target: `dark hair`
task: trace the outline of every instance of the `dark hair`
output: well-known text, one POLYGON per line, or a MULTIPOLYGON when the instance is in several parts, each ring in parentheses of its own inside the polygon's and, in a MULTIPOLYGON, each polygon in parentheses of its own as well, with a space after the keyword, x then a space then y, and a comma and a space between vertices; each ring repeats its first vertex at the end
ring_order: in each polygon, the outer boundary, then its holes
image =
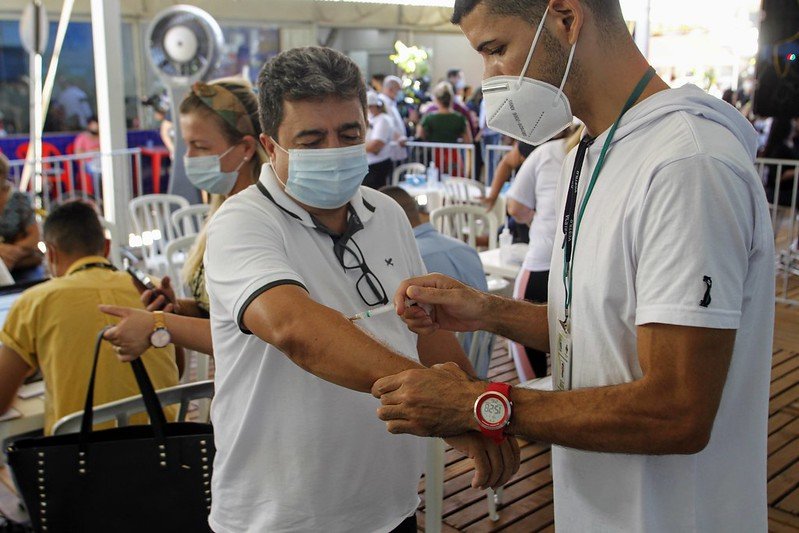
POLYGON ((421 221, 419 214, 419 208, 414 198, 406 191, 400 187, 396 186, 384 186, 378 190, 391 198, 401 206, 412 225, 418 225, 421 221))
POLYGON ((777 157, 780 150, 787 142, 793 130, 793 124, 790 118, 777 117, 773 119, 766 144, 764 150, 764 157, 771 158, 777 157))
POLYGON ((106 241, 104 231, 95 208, 91 205, 81 200, 73 200, 56 207, 47 217, 44 223, 43 232, 45 241, 51 242, 64 253, 71 255, 94 255, 103 253, 106 241))
POLYGON ((462 71, 462 69, 455 68, 453 69, 449 69, 447 72, 447 79, 448 79, 459 76, 462 71))
POLYGON ((372 81, 373 80, 378 81, 382 83, 386 76, 386 74, 380 73, 376 73, 371 76, 372 81))
MULTIPOLYGON (((456 0, 451 22, 457 25, 481 3, 485 3, 492 14, 503 16, 512 16, 524 19, 531 24, 536 24, 540 21, 549 0, 456 0)), ((625 26, 619 0, 581 0, 592 12, 600 23, 606 28, 621 23, 625 26)))
POLYGON ((330 48, 318 47, 305 47, 293 49, 283 52, 265 64, 259 75, 258 82, 261 126, 266 134, 276 139, 278 130, 284 118, 284 102, 308 101, 319 101, 330 96, 345 99, 357 98, 365 112, 366 108, 366 89, 359 67, 347 56, 330 48))
MULTIPOLYGON (((203 111, 212 119, 222 132, 226 140, 231 144, 235 144, 241 142, 245 135, 227 121, 220 115, 208 106, 201 98, 191 90, 180 104, 179 111, 182 115, 198 111, 203 111)), ((218 85, 232 93, 245 108, 253 127, 256 143, 260 132, 260 123, 257 99, 249 85, 243 82, 219 80, 210 82, 209 85, 218 85)))
POLYGON ((93 122, 97 122, 99 125, 99 120, 97 115, 90 115, 87 120, 87 124, 93 122))

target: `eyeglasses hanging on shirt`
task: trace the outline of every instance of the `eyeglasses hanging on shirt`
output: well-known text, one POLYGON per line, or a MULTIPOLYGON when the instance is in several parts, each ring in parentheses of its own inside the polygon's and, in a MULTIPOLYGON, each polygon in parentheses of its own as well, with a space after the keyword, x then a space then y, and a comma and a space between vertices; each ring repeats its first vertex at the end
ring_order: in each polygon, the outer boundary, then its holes
POLYGON ((333 251, 338 261, 345 271, 354 270, 360 270, 361 274, 356 283, 356 289, 363 302, 370 307, 387 304, 389 301, 388 296, 381 282, 371 270, 367 264, 363 252, 353 238, 354 234, 363 229, 363 225, 358 216, 350 206, 349 208, 349 217, 347 221, 347 227, 344 233, 340 235, 331 232, 312 215, 312 219, 316 225, 316 229, 330 236, 334 242, 333 251))

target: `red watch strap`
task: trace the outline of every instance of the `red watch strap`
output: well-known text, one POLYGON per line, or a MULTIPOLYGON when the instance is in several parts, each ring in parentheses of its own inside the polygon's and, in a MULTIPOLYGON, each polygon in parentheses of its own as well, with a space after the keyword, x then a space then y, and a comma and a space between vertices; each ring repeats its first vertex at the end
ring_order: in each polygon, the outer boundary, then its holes
POLYGON ((496 382, 490 382, 487 388, 487 391, 492 391, 500 393, 507 398, 507 399, 510 404, 510 395, 511 385, 506 383, 496 382))

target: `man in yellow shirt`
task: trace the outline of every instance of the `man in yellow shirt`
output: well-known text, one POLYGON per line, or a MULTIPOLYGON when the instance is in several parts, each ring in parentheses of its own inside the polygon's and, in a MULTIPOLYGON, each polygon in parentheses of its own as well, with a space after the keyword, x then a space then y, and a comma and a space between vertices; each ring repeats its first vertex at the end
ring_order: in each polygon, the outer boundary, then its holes
MULTIPOLYGON (((141 307, 138 294, 128 274, 116 270, 106 258, 109 246, 95 210, 86 203, 74 201, 54 209, 44 224, 44 238, 47 249, 47 260, 54 279, 26 290, 11 307, 0 335, 0 414, 8 409, 25 377, 40 368, 45 384, 45 435, 50 434, 54 423, 64 416, 83 409, 91 370, 94 341, 99 331, 111 323, 108 316, 97 310, 100 304, 134 307, 141 307)), ((128 364, 119 362, 108 343, 104 343, 99 357, 94 401, 97 405, 140 394, 133 373, 128 364)), ((178 372, 173 346, 160 349, 150 348, 142 358, 156 390, 178 384, 178 372)), ((146 416, 133 418, 134 423, 146 422, 146 416)))

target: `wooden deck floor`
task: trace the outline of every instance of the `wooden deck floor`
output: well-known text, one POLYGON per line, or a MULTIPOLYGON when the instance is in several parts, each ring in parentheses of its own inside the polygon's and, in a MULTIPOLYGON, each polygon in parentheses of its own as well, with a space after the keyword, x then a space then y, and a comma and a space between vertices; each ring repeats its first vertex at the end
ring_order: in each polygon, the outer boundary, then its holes
MULTIPOLYGON (((469 485, 472 473, 467 461, 451 450, 447 452, 445 477, 442 532, 533 532, 554 530, 553 497, 549 446, 535 443, 524 443, 521 449, 522 461, 520 471, 505 488, 502 506, 499 510, 500 520, 493 523, 488 516, 488 509, 484 492, 472 489, 469 485)), ((768 481, 769 531, 778 532, 799 531, 799 309, 778 305, 775 326, 768 443, 768 481)), ((504 381, 514 384, 519 381, 503 341, 494 352, 490 373, 491 379, 504 381)), ((417 513, 420 530, 424 530, 424 500, 417 513)), ((791 293, 791 298, 799 300, 799 285, 791 293)), ((424 482, 420 486, 420 496, 424 499, 424 482)))

